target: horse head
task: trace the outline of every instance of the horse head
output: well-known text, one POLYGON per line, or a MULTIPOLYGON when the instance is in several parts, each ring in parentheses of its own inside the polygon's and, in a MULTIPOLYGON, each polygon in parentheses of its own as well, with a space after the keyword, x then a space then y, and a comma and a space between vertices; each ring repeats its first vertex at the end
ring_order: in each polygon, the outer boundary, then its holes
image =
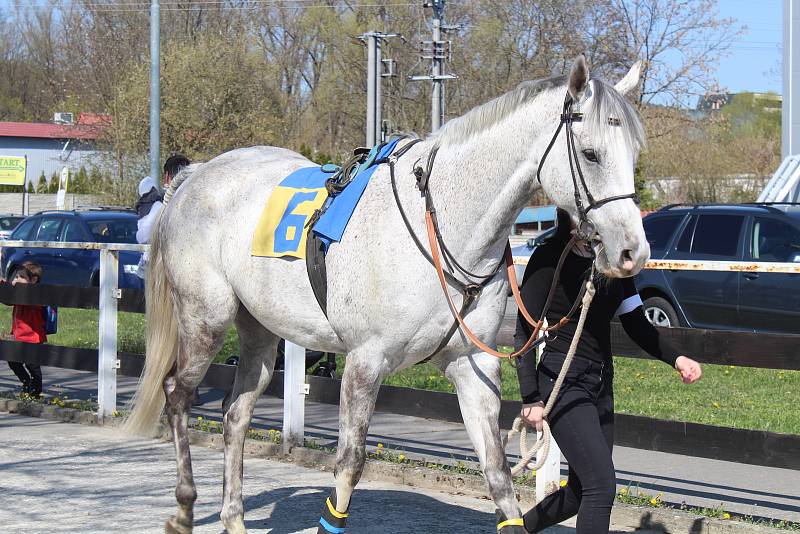
POLYGON ((535 147, 539 155, 539 180, 548 196, 560 207, 568 211, 580 232, 591 241, 597 257, 597 268, 608 277, 625 277, 635 275, 649 258, 650 250, 644 232, 634 186, 634 168, 645 139, 644 131, 635 108, 623 97, 639 85, 640 65, 638 61, 614 87, 591 77, 584 57, 580 55, 573 63, 567 82, 567 91, 559 129, 554 136, 545 135, 548 146, 542 153, 540 143, 535 147))

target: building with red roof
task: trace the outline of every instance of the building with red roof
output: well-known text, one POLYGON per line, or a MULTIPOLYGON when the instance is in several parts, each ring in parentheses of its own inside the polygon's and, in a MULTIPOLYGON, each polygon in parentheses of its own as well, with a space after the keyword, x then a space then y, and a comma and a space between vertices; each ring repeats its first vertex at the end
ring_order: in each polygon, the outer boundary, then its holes
POLYGON ((42 173, 49 180, 54 173, 59 174, 64 167, 69 167, 74 174, 82 165, 88 169, 94 166, 102 166, 104 153, 96 148, 104 129, 111 125, 110 115, 80 113, 76 122, 71 114, 60 113, 55 115, 57 121, 45 123, 0 122, 0 156, 25 156, 27 160, 27 181, 37 184, 42 173))

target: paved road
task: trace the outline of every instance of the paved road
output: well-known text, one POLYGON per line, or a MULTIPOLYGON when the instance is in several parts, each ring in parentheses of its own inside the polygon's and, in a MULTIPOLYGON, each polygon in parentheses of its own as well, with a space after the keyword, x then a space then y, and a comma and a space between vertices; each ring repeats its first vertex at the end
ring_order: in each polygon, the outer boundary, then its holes
MULTIPOLYGON (((156 441, 128 439, 112 429, 61 423, 0 413, 0 522, 3 534, 66 533, 163 533, 163 521, 173 510, 174 470, 172 445, 156 441)), ((494 532, 493 505, 490 501, 387 484, 364 482, 358 487, 351 510, 350 534, 361 534, 383 532, 440 534, 494 532)), ((268 460, 249 458, 245 460, 245 493, 246 523, 250 532, 314 534, 320 508, 332 482, 331 474, 268 460)), ((222 456, 220 452, 194 446, 192 453, 199 496, 195 512, 197 534, 223 532, 218 516, 220 503, 222 456)), ((568 526, 559 526, 548 530, 548 534, 569 534, 575 530, 568 526)))
MULTIPOLYGON (((722 506, 726 511, 800 522, 800 495, 796 490, 800 485, 800 471, 772 468, 620 447, 615 447, 614 455, 618 486, 638 486, 651 495, 661 494, 665 501, 675 503, 685 502, 691 506, 715 508, 722 506)), ((462 425, 377 412, 373 418, 367 439, 368 446, 375 447, 378 442, 401 451, 410 457, 431 459, 438 462, 474 461, 474 452, 462 425)), ((318 439, 321 444, 335 444, 338 433, 338 406, 307 402, 305 435, 318 439)), ((46 389, 58 385, 57 390, 66 392, 73 398, 96 394, 96 377, 88 373, 46 368, 44 372, 46 389)), ((260 428, 280 428, 282 417, 282 400, 264 396, 258 402, 253 425, 260 428)), ((193 409, 196 415, 219 420, 222 391, 202 390, 202 398, 207 401, 206 405, 193 409)), ((17 386, 17 380, 4 365, 0 365, 0 389, 9 389, 17 386)), ((131 378, 119 377, 120 405, 130 394, 136 383, 131 378)), ((507 452, 514 457, 517 443, 511 443, 507 452)), ((330 475, 323 475, 326 484, 330 483, 330 475)), ((566 478, 566 464, 562 464, 562 473, 566 478)))

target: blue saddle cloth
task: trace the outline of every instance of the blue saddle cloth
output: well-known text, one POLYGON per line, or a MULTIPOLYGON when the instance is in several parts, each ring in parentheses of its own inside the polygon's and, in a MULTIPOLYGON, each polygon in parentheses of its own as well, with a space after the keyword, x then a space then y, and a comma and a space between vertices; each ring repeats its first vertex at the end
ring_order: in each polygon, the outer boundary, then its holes
MULTIPOLYGON (((340 242, 349 221, 372 176, 378 167, 376 163, 387 157, 393 152, 401 138, 396 138, 381 146, 377 146, 358 170, 355 177, 339 195, 328 200, 328 204, 323 214, 314 226, 312 230, 325 245, 326 251, 332 242, 340 242)), ((330 174, 324 174, 324 179, 328 178, 330 174)))

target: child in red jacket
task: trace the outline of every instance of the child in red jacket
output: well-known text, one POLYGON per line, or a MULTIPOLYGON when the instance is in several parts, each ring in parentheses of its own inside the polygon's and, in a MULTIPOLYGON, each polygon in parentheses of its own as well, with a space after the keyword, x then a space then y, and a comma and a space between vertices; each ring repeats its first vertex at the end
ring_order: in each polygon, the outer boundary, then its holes
MULTIPOLYGON (((14 340, 31 343, 43 343, 47 342, 44 310, 43 306, 27 305, 17 305, 13 305, 12 320, 12 329, 11 333, 14 340)), ((9 366, 22 383, 22 392, 37 397, 41 395, 42 389, 42 373, 39 365, 8 361, 9 366)), ((42 267, 35 262, 30 261, 22 264, 21 268, 16 273, 11 285, 22 284, 37 284, 42 278, 42 267)))

